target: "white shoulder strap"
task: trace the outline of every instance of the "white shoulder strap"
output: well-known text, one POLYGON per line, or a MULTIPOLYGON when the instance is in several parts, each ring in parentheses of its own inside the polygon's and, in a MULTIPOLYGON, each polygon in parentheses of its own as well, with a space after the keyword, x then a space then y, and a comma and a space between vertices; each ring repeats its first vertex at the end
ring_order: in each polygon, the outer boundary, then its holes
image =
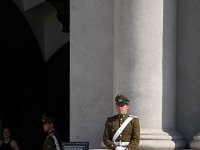
POLYGON ((114 143, 117 138, 127 125, 127 124, 134 118, 129 116, 120 127, 116 132, 114 135, 112 140, 113 140, 114 143))
POLYGON ((51 135, 54 140, 56 146, 56 150, 61 150, 61 149, 56 137, 54 136, 56 135, 51 135))

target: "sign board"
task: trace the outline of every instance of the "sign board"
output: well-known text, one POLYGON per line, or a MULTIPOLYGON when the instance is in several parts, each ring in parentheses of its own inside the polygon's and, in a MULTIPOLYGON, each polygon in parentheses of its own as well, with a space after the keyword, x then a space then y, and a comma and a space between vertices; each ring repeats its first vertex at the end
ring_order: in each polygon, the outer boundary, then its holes
POLYGON ((64 150, 89 150, 89 142, 64 142, 64 150))

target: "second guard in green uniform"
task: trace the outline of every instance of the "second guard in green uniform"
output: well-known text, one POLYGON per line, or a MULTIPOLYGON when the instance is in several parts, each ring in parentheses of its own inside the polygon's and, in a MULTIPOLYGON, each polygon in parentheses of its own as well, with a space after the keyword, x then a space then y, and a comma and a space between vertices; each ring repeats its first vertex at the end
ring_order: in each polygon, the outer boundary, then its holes
POLYGON ((55 129, 55 119, 51 117, 47 117, 46 115, 43 115, 43 124, 44 132, 47 132, 48 134, 44 142, 43 149, 44 150, 62 150, 63 148, 61 139, 59 135, 55 129))

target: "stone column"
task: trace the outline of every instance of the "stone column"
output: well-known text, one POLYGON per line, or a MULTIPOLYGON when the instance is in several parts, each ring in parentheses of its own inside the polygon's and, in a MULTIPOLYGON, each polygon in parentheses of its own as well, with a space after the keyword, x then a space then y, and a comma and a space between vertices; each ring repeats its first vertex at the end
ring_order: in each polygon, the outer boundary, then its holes
POLYGON ((195 149, 200 149, 200 133, 197 134, 197 135, 193 137, 193 140, 190 144, 190 148, 195 149))
POLYGON ((120 93, 126 95, 131 100, 130 105, 130 113, 139 116, 141 127, 141 140, 138 149, 161 148, 185 148, 185 142, 182 135, 175 130, 175 117, 176 95, 176 17, 176 1, 172 0, 165 1, 161 0, 115 0, 114 37, 114 97, 120 93))

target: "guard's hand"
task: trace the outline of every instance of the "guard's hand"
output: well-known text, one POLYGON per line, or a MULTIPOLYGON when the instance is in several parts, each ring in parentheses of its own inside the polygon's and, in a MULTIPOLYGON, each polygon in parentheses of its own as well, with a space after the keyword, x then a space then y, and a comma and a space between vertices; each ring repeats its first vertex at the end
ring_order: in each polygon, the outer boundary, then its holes
POLYGON ((125 150, 125 148, 121 146, 117 146, 115 150, 125 150))

